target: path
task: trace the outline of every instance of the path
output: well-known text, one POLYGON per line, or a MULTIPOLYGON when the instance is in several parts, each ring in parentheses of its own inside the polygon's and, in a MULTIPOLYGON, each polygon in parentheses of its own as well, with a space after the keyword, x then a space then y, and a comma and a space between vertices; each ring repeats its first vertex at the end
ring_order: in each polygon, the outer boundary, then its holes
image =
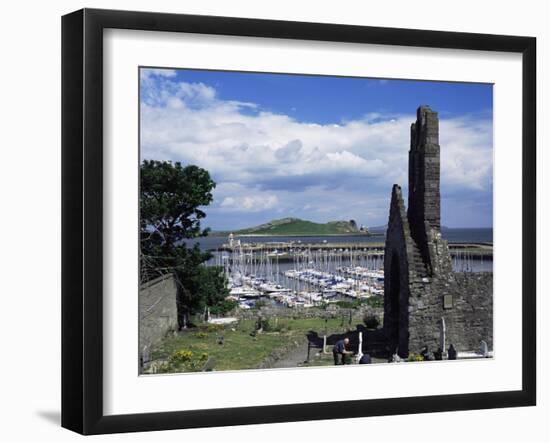
MULTIPOLYGON (((305 342, 301 343, 287 354, 273 364, 270 368, 292 368, 300 366, 306 360, 308 343, 306 340, 305 342)), ((312 348, 311 353, 312 357, 317 350, 312 348)))

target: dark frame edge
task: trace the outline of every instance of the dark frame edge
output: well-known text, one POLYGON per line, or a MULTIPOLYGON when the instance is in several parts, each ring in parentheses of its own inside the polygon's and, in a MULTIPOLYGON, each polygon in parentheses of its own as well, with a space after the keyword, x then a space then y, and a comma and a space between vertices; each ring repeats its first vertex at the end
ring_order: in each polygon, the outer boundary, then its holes
POLYGON ((131 432, 143 432, 167 430, 248 425, 333 419, 348 419, 379 416, 490 409, 524 406, 532 406, 532 399, 525 390, 515 391, 433 396, 348 401, 334 402, 243 407, 227 409, 216 409, 189 411, 177 411, 109 416, 102 417, 91 430, 90 434, 105 434, 131 432))
POLYGON ((522 287, 522 382, 523 390, 529 398, 529 405, 536 405, 537 370, 536 365, 536 310, 537 296, 536 273, 536 250, 537 246, 536 239, 537 232, 536 165, 536 56, 536 38, 532 37, 526 39, 522 57, 522 201, 523 205, 522 210, 522 259, 522 274, 523 278, 522 287))
POLYGON ((74 315, 83 311, 83 249, 82 245, 83 231, 83 214, 82 185, 83 163, 82 148, 84 115, 83 88, 84 67, 83 62, 83 11, 80 10, 62 17, 62 129, 61 133, 62 145, 62 301, 62 363, 61 422, 62 426, 79 433, 83 432, 83 412, 84 408, 83 385, 84 376, 83 353, 83 315, 74 315))

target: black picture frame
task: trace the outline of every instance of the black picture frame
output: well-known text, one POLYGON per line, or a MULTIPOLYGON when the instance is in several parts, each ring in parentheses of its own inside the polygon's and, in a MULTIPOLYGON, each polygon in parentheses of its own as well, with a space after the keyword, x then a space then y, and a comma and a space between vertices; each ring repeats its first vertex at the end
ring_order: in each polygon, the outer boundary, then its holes
POLYGON ((82 434, 96 434, 311 420, 525 406, 536 405, 536 102, 536 38, 527 37, 432 31, 190 15, 84 9, 64 16, 62 20, 62 426, 82 434), (515 391, 311 403, 164 412, 106 416, 103 412, 102 272, 103 260, 103 166, 103 112, 103 31, 108 28, 307 40, 508 52, 522 54, 522 160, 523 203, 522 254, 522 389, 515 391))

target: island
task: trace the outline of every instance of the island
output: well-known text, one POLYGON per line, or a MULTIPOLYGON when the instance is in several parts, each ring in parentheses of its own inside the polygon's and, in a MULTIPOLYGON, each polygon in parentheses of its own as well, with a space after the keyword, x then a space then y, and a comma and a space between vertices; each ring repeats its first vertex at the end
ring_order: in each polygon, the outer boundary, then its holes
MULTIPOLYGON (((334 221, 330 221, 326 223, 318 223, 297 218, 287 217, 281 219, 273 220, 263 224, 244 229, 232 231, 233 234, 239 236, 324 236, 347 235, 370 235, 369 230, 363 226, 358 226, 355 220, 343 221, 344 220, 334 221)), ((221 236, 226 236, 231 232, 225 231, 214 231, 210 235, 221 236)))

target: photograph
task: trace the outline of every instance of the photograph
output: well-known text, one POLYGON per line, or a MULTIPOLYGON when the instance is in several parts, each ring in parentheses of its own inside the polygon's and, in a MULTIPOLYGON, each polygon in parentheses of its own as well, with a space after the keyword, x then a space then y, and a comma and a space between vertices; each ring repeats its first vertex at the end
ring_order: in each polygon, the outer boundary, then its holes
POLYGON ((139 338, 138 361, 140 375, 320 367, 340 367, 369 364, 407 364, 470 359, 498 358, 494 353, 493 314, 493 84, 402 79, 333 76, 296 73, 246 72, 151 66, 139 66, 139 166, 139 272, 139 338))

